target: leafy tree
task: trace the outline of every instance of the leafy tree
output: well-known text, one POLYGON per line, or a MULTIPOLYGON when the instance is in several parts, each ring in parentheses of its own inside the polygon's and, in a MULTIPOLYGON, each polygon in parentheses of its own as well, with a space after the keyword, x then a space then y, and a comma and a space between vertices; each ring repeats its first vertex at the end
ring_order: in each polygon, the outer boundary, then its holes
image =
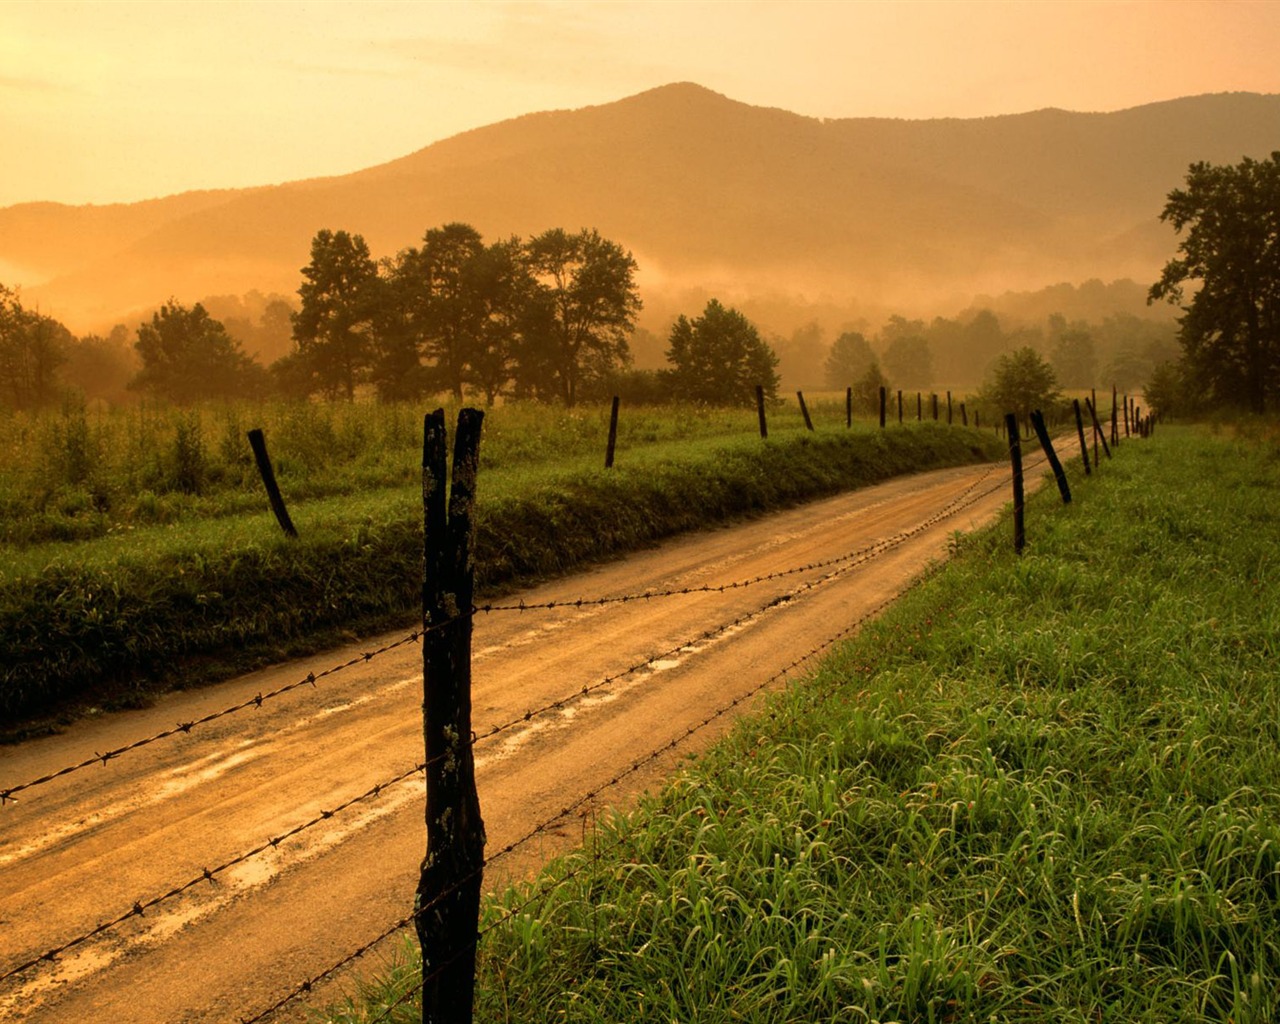
POLYGON ((984 401, 1002 412, 1015 412, 1022 421, 1032 410, 1049 408, 1061 398, 1056 376, 1052 367, 1032 347, 1023 347, 999 357, 995 362, 991 378, 983 390, 984 401))
POLYGON ((933 380, 933 358, 922 321, 909 321, 895 314, 881 332, 880 339, 884 347, 882 359, 886 372, 903 387, 926 388, 933 380))
POLYGON ((308 373, 322 389, 331 394, 343 394, 352 401, 356 386, 366 379, 374 360, 373 325, 383 300, 382 282, 362 236, 322 229, 311 242, 311 261, 302 271, 305 281, 299 289, 301 308, 293 317, 293 336, 308 373))
POLYGON ((1236 166, 1215 166, 1202 162, 1191 165, 1184 188, 1171 191, 1160 220, 1171 223, 1177 233, 1187 232, 1178 245, 1180 256, 1167 263, 1159 281, 1149 290, 1148 301, 1162 300, 1182 304, 1187 281, 1200 284, 1180 320, 1179 337, 1189 378, 1199 382, 1204 398, 1215 404, 1240 403, 1260 414, 1274 403, 1280 383, 1280 154, 1279 150, 1262 162, 1247 158, 1236 166))
POLYGON ((66 360, 66 350, 72 339, 69 331, 56 320, 24 308, 16 293, 0 284, 0 393, 12 408, 31 409, 45 406, 57 396, 58 370, 66 360))
POLYGON ((511 380, 517 339, 521 326, 521 311, 533 288, 533 282, 523 259, 523 249, 519 238, 514 238, 490 244, 474 261, 471 274, 479 296, 482 315, 477 336, 468 359, 468 380, 483 391, 490 407, 511 380))
POLYGON ((129 331, 123 324, 117 324, 107 337, 91 334, 82 336, 66 349, 67 358, 62 375, 68 385, 81 391, 87 400, 119 401, 126 396, 128 385, 139 369, 137 355, 129 338, 129 331))
POLYGON ((671 331, 667 358, 673 367, 670 378, 673 396, 682 400, 719 405, 752 405, 755 400, 755 387, 762 386, 768 399, 776 398, 779 381, 777 372, 778 358, 749 320, 735 309, 725 307, 717 300, 711 299, 702 315, 691 321, 681 314, 671 331))
POLYGON ((524 254, 538 293, 529 297, 519 371, 539 375, 549 368, 554 373, 559 397, 571 408, 576 402, 582 373, 612 369, 625 364, 628 358, 627 335, 642 304, 633 277, 638 266, 630 254, 592 229, 570 234, 561 229, 552 229, 527 241, 524 254))
POLYGON ((1049 333, 1052 344, 1050 360, 1058 380, 1066 387, 1087 388, 1096 385, 1096 349, 1093 336, 1086 323, 1078 321, 1069 323, 1059 314, 1052 314, 1049 320, 1049 333))
POLYGON ((135 347, 143 366, 129 386, 185 405, 204 398, 241 396, 259 389, 263 381, 261 367, 243 353, 238 342, 231 338, 221 322, 211 318, 199 302, 189 309, 171 299, 152 316, 151 322, 138 325, 135 347))
POLYGON ((856 408, 874 415, 879 414, 880 388, 883 387, 888 392, 890 388, 890 381, 883 373, 878 362, 873 360, 853 386, 853 397, 856 408))
POLYGON ((868 341, 859 331, 849 331, 841 334, 831 346, 824 365, 825 380, 829 388, 837 389, 847 387, 862 377, 876 360, 875 355, 868 341))

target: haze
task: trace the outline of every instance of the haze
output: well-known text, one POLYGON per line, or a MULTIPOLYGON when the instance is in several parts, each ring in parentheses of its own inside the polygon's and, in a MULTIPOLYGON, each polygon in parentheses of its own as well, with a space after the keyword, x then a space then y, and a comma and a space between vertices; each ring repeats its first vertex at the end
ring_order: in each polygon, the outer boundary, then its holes
POLYGON ((200 188, 241 187, 351 172, 400 156, 447 136, 533 111, 599 104, 674 81, 694 81, 744 102, 819 117, 976 117, 1053 107, 1102 112, 1209 91, 1280 92, 1280 6, 1276 3, 666 3, 358 4, 336 3, 8 3, 0 5, 0 129, 8 143, 0 169, 0 207, 38 199, 83 204, 134 201, 200 188))

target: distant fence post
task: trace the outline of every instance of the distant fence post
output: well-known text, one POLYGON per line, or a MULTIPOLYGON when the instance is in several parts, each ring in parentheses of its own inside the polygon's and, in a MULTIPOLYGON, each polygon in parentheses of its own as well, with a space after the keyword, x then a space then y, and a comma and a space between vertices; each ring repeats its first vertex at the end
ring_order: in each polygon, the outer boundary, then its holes
POLYGON ((756 385, 756 399, 760 438, 767 439, 768 435, 763 387, 760 385, 756 385))
POLYGON ((1119 443, 1118 408, 1117 410, 1118 393, 1116 385, 1113 384, 1112 402, 1111 411, 1111 439, 1113 447, 1118 447, 1119 443))
POLYGON ((1087 444, 1084 432, 1082 416, 1078 399, 1073 399, 1072 402, 1081 448, 1084 467, 1086 475, 1091 475, 1091 468, 1087 444))
POLYGON ((1095 437, 1101 440, 1103 450, 1109 460, 1112 456, 1107 441, 1105 433, 1102 428, 1096 412, 1096 405, 1091 401, 1087 399, 1088 407, 1095 431, 1095 437))
POLYGON ((975 409, 974 418, 974 430, 980 429, 980 410, 975 409))
POLYGON ((472 553, 474 504, 482 412, 470 408, 459 411, 454 451, 452 484, 446 510, 445 493, 447 439, 443 409, 424 418, 423 485, 424 512, 423 645, 427 847, 417 888, 415 923, 422 950, 423 1002, 422 1020, 431 1024, 468 1022, 472 1019, 476 950, 485 837, 475 785, 471 721, 471 644, 474 585, 472 553))
POLYGON ((614 395, 612 399, 609 429, 605 462, 605 469, 613 468, 614 463, 617 435, 619 408, 620 401, 619 396, 614 395))
POLYGON ((846 427, 851 429, 852 423, 853 401, 853 391, 852 387, 846 387, 846 427))
POLYGON ((937 393, 931 393, 932 420, 936 422, 939 418, 939 406, 937 393))
POLYGON ((1071 503, 1071 495, 1068 482, 1064 470, 1051 442, 1042 412, 1035 409, 1031 414, 1031 422, 1041 446, 1045 453, 1055 477, 1063 504, 1071 503))
MULTIPOLYGON (((967 427, 968 425, 968 420, 966 408, 966 404, 962 401, 959 406, 962 419, 962 426, 967 427)), ((976 413, 975 415, 975 427, 976 425, 976 413)))
POLYGON ((1015 413, 1006 413, 1005 420, 1008 437, 1012 476, 1014 523, 1014 549, 1020 555, 1025 546, 1025 510, 1022 463, 1018 422, 1015 413))
POLYGON ((902 389, 897 389, 897 405, 898 421, 900 425, 903 423, 903 404, 902 389))
POLYGON ((1131 436, 1130 431, 1130 399, 1127 393, 1123 396, 1124 405, 1123 412, 1125 437, 1128 438, 1131 436))
POLYGON ((884 430, 886 422, 886 400, 887 396, 886 389, 883 385, 879 387, 879 427, 884 430))
POLYGON ((248 437, 259 472, 267 492, 270 505, 283 532, 291 538, 296 538, 298 533, 287 511, 283 498, 279 489, 267 451, 263 431, 256 428, 248 431, 248 437))
POLYGON ((917 420, 918 422, 922 421, 922 397, 919 391, 917 393, 917 420))
POLYGON ((796 393, 806 428, 809 432, 815 430, 802 392, 798 391, 796 393))
POLYGON ((953 416, 952 395, 950 390, 946 390, 947 412, 947 421, 948 425, 953 425, 953 416))

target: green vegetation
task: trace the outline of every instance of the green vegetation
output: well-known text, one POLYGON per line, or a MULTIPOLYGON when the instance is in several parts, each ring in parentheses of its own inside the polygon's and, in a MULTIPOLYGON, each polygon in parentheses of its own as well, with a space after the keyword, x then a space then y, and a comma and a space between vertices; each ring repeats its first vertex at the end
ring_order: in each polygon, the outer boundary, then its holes
MULTIPOLYGON (((7 720, 112 686, 115 700, 143 699, 156 686, 191 683, 357 633, 409 624, 421 594, 421 412, 407 407, 337 403, 157 410, 0 419, 6 468, 0 487, 9 544, 0 560, 0 712, 7 720), (251 426, 264 426, 283 492, 301 537, 288 541, 271 518, 243 434, 251 426)), ((478 512, 478 584, 487 592, 651 543, 665 536, 917 470, 995 457, 1002 448, 994 436, 926 424, 888 431, 843 428, 843 407, 817 405, 818 433, 805 432, 795 411, 775 409, 768 442, 759 441, 753 412, 674 407, 622 415, 616 469, 602 469, 607 411, 504 406, 490 413, 485 426, 478 512)))
MULTIPOLYGON (((1050 487, 1030 500, 1031 542, 1021 559, 1010 553, 1006 525, 960 543, 958 556, 827 661, 635 811, 606 819, 584 847, 485 904, 478 1021, 1270 1021, 1280 1010, 1280 696, 1275 669, 1280 625, 1280 551, 1274 543, 1280 468, 1273 446, 1216 438, 1184 428, 1164 428, 1150 441, 1129 443, 1062 508, 1050 487)), ((418 981, 410 946, 394 971, 325 1020, 367 1021, 418 981)), ((378 1020, 417 1020, 413 1003, 378 1020)))

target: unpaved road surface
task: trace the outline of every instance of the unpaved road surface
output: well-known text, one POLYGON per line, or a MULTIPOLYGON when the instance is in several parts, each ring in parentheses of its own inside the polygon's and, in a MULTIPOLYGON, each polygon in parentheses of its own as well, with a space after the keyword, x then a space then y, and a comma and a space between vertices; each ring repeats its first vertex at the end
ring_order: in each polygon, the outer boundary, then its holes
MULTIPOLYGON (((142 905, 144 911, 46 961, 0 980, 0 1019, 9 1022, 216 1022, 248 1019, 382 932, 410 911, 425 843, 421 719, 421 648, 407 643, 280 696, 26 790, 0 809, 0 975, 142 905), (406 772, 408 777, 325 818, 324 813, 406 772), (265 842, 315 818, 319 822, 273 845, 265 842), (192 886, 153 905, 149 902, 190 881, 192 886), (265 843, 266 850, 222 868, 265 843)), ((528 604, 722 586, 834 559, 844 560, 734 588, 624 602, 483 614, 475 619, 473 707, 479 792, 492 854, 595 790, 601 792, 486 869, 486 885, 524 872, 582 838, 584 809, 621 803, 670 773, 681 757, 722 733, 733 714, 722 714, 687 737, 688 730, 893 598, 927 563, 944 555, 950 534, 987 522, 1008 499, 1007 468, 977 467, 920 474, 743 524, 690 536, 515 597, 528 604), (618 785, 601 786, 636 762, 644 762, 618 785), (571 695, 573 699, 527 719, 524 714, 571 695), (648 756, 681 736, 686 738, 663 756, 648 756)), ((84 720, 63 734, 0 751, 1 790, 246 700, 401 638, 397 633, 310 661, 283 665, 198 691, 171 694, 151 709, 84 720)), ((305 1020, 305 1003, 332 999, 352 977, 350 969, 275 1013, 271 1020, 305 1020)), ((390 940, 355 964, 366 972, 390 940)))

